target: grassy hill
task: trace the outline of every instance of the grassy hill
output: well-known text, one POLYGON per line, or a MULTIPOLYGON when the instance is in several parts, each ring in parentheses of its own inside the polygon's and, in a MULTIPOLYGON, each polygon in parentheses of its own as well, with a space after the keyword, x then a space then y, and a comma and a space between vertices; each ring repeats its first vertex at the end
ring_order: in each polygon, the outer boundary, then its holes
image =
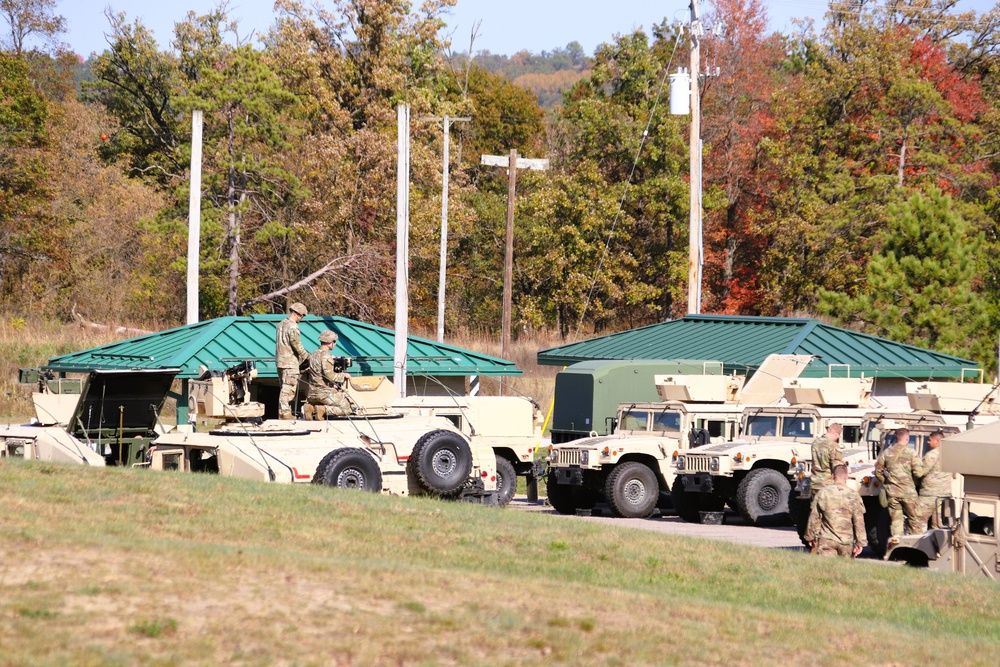
POLYGON ((994 664, 1000 643, 1000 610, 994 583, 860 561, 852 562, 586 524, 563 517, 527 514, 417 498, 391 498, 317 487, 268 485, 208 476, 46 465, 0 460, 0 665, 127 665, 612 664, 932 664, 960 654, 962 664, 994 664))

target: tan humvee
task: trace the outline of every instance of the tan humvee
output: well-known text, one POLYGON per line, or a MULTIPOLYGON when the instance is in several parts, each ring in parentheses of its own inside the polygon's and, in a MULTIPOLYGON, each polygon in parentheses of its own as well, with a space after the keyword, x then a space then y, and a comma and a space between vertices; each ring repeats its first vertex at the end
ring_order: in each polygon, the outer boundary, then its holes
POLYGON ((614 515, 633 518, 649 516, 657 506, 665 507, 675 485, 674 462, 690 447, 710 443, 725 443, 736 437, 739 417, 747 400, 767 402, 781 397, 781 378, 798 376, 812 358, 800 355, 770 355, 752 379, 744 383, 744 378, 719 374, 681 375, 657 375, 655 380, 662 403, 624 403, 619 405, 612 435, 591 437, 553 445, 549 452, 548 496, 550 504, 560 513, 568 514, 592 508, 600 499, 606 501, 614 515))
POLYGON ((318 420, 269 420, 259 423, 244 416, 264 413, 261 405, 251 402, 246 388, 233 388, 233 383, 248 383, 254 375, 250 374, 220 374, 194 384, 190 394, 198 410, 215 410, 199 416, 225 418, 227 423, 206 433, 176 431, 164 434, 154 441, 147 465, 153 469, 217 473, 222 475, 285 483, 313 483, 397 495, 428 494, 473 500, 487 504, 497 504, 497 467, 493 448, 468 440, 448 418, 430 415, 405 415, 389 406, 398 394, 391 381, 383 377, 351 377, 347 390, 355 415, 318 420))
POLYGON ((955 498, 940 498, 937 512, 942 528, 930 530, 921 535, 892 536, 889 541, 885 559, 907 563, 911 565, 996 579, 1000 577, 1000 527, 997 522, 1000 511, 1000 421, 947 437, 940 446, 942 470, 956 474, 963 482, 962 488, 955 498))

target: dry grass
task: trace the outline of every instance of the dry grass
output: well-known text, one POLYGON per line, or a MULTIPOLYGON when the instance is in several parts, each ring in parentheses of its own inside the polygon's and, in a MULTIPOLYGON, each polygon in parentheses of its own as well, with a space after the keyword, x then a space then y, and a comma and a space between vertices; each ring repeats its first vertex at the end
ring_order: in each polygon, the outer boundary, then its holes
POLYGON ((330 665, 569 664, 578 665, 933 664, 959 654, 962 664, 994 664, 1000 641, 1000 618, 994 582, 906 569, 605 527, 561 517, 529 514, 414 498, 389 498, 317 487, 269 485, 209 476, 44 465, 0 461, 0 503, 6 510, 0 529, 0 652, 6 665, 330 665))

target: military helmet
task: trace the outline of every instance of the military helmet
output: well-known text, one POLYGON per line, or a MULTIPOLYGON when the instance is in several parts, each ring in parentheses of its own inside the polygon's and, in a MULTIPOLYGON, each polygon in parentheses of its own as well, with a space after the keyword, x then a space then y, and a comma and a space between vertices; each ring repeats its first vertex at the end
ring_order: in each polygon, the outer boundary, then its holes
POLYGON ((304 304, 300 302, 295 302, 290 306, 289 310, 300 315, 304 317, 308 314, 308 310, 304 304))
POLYGON ((334 331, 330 330, 324 330, 319 336, 320 343, 336 343, 338 339, 337 335, 334 331))

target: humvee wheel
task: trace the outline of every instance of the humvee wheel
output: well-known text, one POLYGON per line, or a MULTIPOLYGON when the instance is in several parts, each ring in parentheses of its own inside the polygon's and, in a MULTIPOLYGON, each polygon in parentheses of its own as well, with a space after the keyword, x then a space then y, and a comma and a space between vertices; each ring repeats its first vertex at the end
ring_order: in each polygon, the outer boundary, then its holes
POLYGON ((375 493, 381 491, 382 483, 381 472, 377 463, 368 452, 359 448, 346 448, 332 452, 323 473, 323 483, 331 487, 364 491, 375 493))
POLYGON ((766 467, 750 471, 737 488, 736 499, 737 509, 748 524, 755 526, 771 526, 784 525, 788 520, 789 509, 788 504, 791 486, 786 476, 775 470, 766 467))
POLYGON ((467 481, 472 468, 472 456, 469 444, 460 434, 445 430, 436 430, 423 435, 416 443, 408 461, 409 472, 414 473, 420 486, 429 492, 443 495, 451 493, 461 488, 467 481))
POLYGON ((517 481, 516 472, 512 464, 506 459, 500 456, 496 456, 497 485, 498 501, 498 506, 506 506, 514 498, 517 481))
POLYGON ((686 494, 681 476, 676 476, 671 488, 671 497, 674 509, 678 516, 687 522, 700 523, 700 509, 697 495, 686 494))
POLYGON ((655 475, 645 464, 634 461, 619 464, 608 476, 605 487, 605 497, 614 514, 624 518, 646 518, 651 514, 659 498, 659 485, 655 475))

